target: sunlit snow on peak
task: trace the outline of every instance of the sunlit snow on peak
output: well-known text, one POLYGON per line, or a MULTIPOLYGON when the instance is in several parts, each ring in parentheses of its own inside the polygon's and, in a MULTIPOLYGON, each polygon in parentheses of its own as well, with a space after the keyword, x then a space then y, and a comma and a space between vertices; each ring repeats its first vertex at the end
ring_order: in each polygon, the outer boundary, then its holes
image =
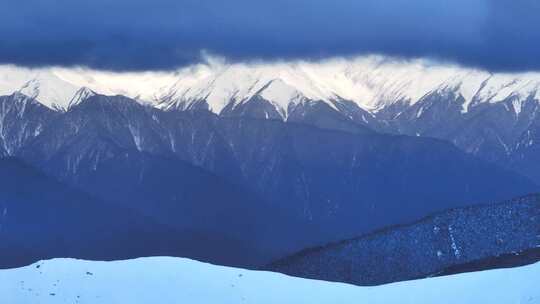
POLYGON ((212 112, 219 113, 228 105, 242 104, 257 94, 278 108, 280 113, 286 113, 289 104, 305 100, 323 101, 332 106, 335 99, 343 99, 352 101, 365 110, 376 112, 395 103, 414 104, 427 94, 443 90, 451 90, 464 98, 463 112, 467 112, 471 106, 484 102, 499 102, 510 96, 540 98, 540 73, 495 73, 422 59, 405 60, 373 55, 350 58, 336 58, 319 61, 290 61, 230 63, 218 57, 207 56, 206 61, 173 71, 155 72, 122 72, 98 71, 80 67, 29 69, 8 65, 0 66, 0 95, 7 95, 17 91, 35 98, 48 107, 66 109, 80 87, 86 87, 97 93, 108 95, 122 95, 166 109, 190 109, 194 104, 204 102, 212 112))

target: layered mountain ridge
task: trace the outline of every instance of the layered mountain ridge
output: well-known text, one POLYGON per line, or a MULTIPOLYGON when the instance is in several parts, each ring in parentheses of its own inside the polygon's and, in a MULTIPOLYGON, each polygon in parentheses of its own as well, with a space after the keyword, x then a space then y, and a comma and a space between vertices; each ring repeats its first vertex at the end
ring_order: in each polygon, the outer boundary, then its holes
POLYGON ((218 256, 195 250, 192 257, 222 264, 253 267, 305 248, 353 237, 381 228, 414 220, 438 211, 485 202, 495 202, 537 191, 539 179, 537 144, 540 131, 534 75, 518 75, 518 80, 507 82, 503 76, 451 67, 432 66, 423 61, 401 62, 371 57, 351 60, 336 60, 320 63, 228 64, 214 63, 192 67, 172 73, 138 73, 124 74, 55 68, 31 70, 3 66, 0 78, 0 155, 17 157, 64 184, 121 210, 129 209, 167 229, 198 235, 198 248, 216 252, 219 245, 231 251, 218 256), (497 99, 507 87, 513 93, 503 101, 497 99), (472 93, 473 83, 482 83, 478 92, 472 93))
POLYGON ((540 183, 540 168, 528 164, 540 163, 540 129, 540 73, 493 73, 420 59, 407 61, 379 56, 369 56, 347 59, 334 59, 318 62, 302 62, 246 63, 228 64, 211 58, 208 63, 191 66, 172 72, 115 73, 76 68, 72 69, 61 68, 27 69, 10 66, 0 66, 0 95, 10 95, 17 91, 37 100, 53 110, 64 111, 81 100, 81 91, 109 95, 124 95, 144 104, 168 111, 183 111, 206 110, 222 116, 282 120, 313 125, 318 127, 353 132, 365 132, 366 128, 380 132, 439 138, 453 143, 466 152, 520 173, 540 183))
POLYGON ((519 175, 484 162, 462 152, 450 144, 436 139, 384 134, 362 127, 354 132, 318 128, 308 124, 237 116, 219 116, 207 111, 167 111, 143 104, 122 95, 107 96, 82 88, 77 96, 83 96, 63 111, 53 111, 28 97, 23 112, 19 109, 21 93, 3 97, 3 108, 10 109, 0 122, 5 130, 3 148, 8 155, 18 157, 62 182, 120 208, 130 208, 173 230, 198 232, 204 235, 213 235, 225 240, 226 248, 235 249, 244 244, 243 253, 232 254, 221 260, 217 256, 203 257, 211 261, 234 265, 253 266, 301 249, 347 238, 390 225, 412 220, 441 210, 483 202, 501 200, 536 191, 536 187, 531 181, 519 175))

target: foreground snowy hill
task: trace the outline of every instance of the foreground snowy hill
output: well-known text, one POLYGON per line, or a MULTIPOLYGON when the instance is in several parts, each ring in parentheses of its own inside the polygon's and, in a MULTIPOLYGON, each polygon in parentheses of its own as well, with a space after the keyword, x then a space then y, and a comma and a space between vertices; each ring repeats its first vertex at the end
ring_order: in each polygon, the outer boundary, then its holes
POLYGON ((217 266, 180 258, 157 257, 113 262, 95 262, 67 259, 58 259, 41 262, 23 268, 0 271, 0 302, 13 304, 40 303, 46 304, 63 303, 203 303, 207 304, 216 303, 349 303, 399 303, 404 304, 443 303, 540 303, 540 290, 537 285, 540 278, 540 264, 517 268, 472 273, 404 282, 376 287, 359 287, 343 284, 294 278, 270 272, 262 272, 217 266))

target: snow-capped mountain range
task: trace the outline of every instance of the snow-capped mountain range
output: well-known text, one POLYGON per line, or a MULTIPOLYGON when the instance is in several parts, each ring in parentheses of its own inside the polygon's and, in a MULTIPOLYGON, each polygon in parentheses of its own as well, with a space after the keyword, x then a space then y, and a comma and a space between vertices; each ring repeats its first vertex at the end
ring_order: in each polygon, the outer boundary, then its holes
POLYGON ((211 57, 207 62, 168 72, 119 72, 97 71, 81 68, 50 68, 30 69, 11 66, 0 66, 0 96, 20 93, 35 99, 49 108, 62 112, 96 94, 111 95, 123 95, 164 111, 208 110, 218 115, 281 120, 312 125, 320 128, 362 133, 369 129, 386 133, 439 138, 451 142, 466 152, 516 171, 540 183, 540 170, 530 164, 540 163, 540 73, 495 73, 422 59, 404 60, 373 55, 348 59, 338 58, 315 62, 306 61, 230 63, 211 57))
POLYGON ((304 101, 322 101, 333 107, 337 100, 350 100, 361 108, 372 113, 376 113, 398 102, 413 105, 430 93, 451 90, 463 97, 462 112, 483 102, 496 103, 513 96, 518 98, 513 105, 516 115, 521 111, 521 102, 529 97, 540 99, 540 73, 524 73, 518 74, 494 73, 424 60, 402 60, 378 56, 369 56, 349 59, 331 59, 319 62, 294 61, 288 62, 228 64, 216 59, 209 59, 207 63, 195 65, 169 72, 151 72, 129 73, 97 71, 81 68, 52 68, 30 69, 6 65, 0 67, 0 95, 7 95, 17 91, 35 98, 48 107, 56 109, 66 109, 79 88, 86 87, 101 94, 110 95, 120 94, 164 108, 190 109, 203 102, 213 112, 218 114, 229 105, 239 105, 258 95, 271 103, 285 119, 289 106, 304 101))

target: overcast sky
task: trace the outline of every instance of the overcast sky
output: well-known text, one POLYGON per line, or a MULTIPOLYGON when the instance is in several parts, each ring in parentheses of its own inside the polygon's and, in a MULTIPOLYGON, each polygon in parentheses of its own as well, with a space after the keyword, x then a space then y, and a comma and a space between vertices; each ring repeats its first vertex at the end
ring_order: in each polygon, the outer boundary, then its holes
POLYGON ((0 10, 0 63, 11 63, 28 66, 59 65, 67 66, 80 65, 109 70, 168 70, 200 61, 202 52, 223 56, 231 61, 290 59, 315 59, 376 53, 408 58, 428 57, 496 71, 513 71, 540 70, 540 1, 536 0, 277 0, 270 1, 250 0, 156 0, 149 1, 123 0, 3 0, 0 10))

